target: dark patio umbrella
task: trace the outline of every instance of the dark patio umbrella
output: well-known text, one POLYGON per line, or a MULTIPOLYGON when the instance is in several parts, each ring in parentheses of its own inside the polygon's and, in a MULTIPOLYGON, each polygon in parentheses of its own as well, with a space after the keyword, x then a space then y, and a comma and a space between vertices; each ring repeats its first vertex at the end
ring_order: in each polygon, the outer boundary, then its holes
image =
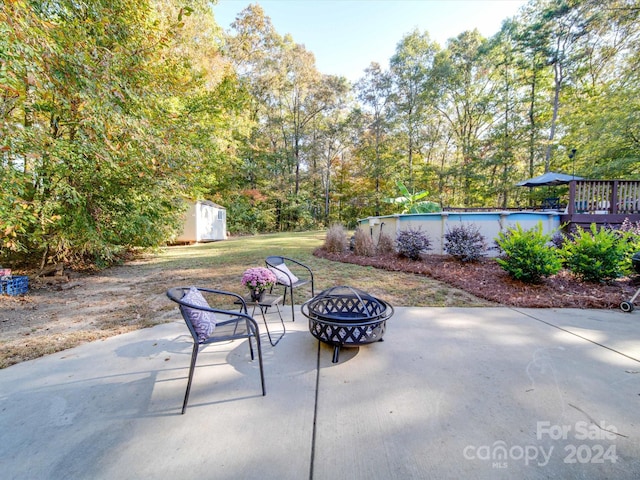
POLYGON ((555 172, 548 172, 544 174, 527 180, 516 183, 517 186, 533 187, 542 186, 553 186, 567 184, 573 180, 580 180, 583 178, 573 175, 569 175, 561 173, 555 172))

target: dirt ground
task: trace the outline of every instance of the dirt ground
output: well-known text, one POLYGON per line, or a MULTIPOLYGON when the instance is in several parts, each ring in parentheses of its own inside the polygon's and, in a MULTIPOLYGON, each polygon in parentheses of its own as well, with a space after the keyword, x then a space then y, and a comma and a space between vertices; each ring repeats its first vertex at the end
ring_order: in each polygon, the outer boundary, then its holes
MULTIPOLYGON (((0 368, 43 355, 64 350, 82 343, 161 323, 176 313, 172 305, 166 302, 164 292, 179 279, 183 280, 184 271, 173 271, 143 258, 94 274, 76 274, 64 272, 62 276, 31 280, 29 295, 19 296, 0 295, 0 368)), ((373 266, 390 270, 423 274, 498 304, 522 307, 564 307, 617 309, 622 301, 629 299, 640 285, 636 278, 624 278, 607 285, 580 283, 564 272, 537 285, 529 285, 513 280, 490 258, 474 264, 462 264, 447 257, 430 255, 418 262, 392 257, 357 257, 349 253, 338 255, 319 252, 315 254, 333 260, 373 266)))
POLYGON ((28 295, 12 296, 0 295, 0 368, 43 355, 60 351, 88 341, 92 341, 163 322, 168 315, 175 314, 165 300, 164 293, 179 274, 160 266, 155 267, 144 258, 94 274, 66 272, 62 275, 38 279, 30 277, 30 286, 28 295))

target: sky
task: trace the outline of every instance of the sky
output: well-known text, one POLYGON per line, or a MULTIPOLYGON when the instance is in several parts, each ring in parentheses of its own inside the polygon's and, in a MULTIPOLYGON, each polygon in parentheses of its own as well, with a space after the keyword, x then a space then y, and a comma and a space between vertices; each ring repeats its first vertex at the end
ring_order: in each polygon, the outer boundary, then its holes
POLYGON ((503 20, 515 15, 520 7, 528 2, 521 0, 252 0, 219 0, 212 8, 217 22, 225 30, 229 29, 237 14, 253 2, 261 6, 280 35, 290 34, 296 43, 302 44, 315 55, 317 69, 324 74, 341 75, 353 82, 362 77, 365 69, 373 62, 378 62, 383 68, 387 68, 389 59, 395 52, 396 46, 403 37, 417 28, 421 33, 428 32, 430 37, 444 47, 447 40, 467 30, 478 29, 483 36, 489 37, 499 31, 503 20))

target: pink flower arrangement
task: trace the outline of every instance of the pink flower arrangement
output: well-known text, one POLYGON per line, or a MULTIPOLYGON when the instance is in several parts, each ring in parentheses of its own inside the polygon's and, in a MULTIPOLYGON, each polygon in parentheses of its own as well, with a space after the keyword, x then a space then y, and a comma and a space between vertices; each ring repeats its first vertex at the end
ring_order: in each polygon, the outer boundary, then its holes
POLYGON ((250 291, 261 292, 271 287, 276 283, 277 279, 274 273, 269 269, 262 267, 254 267, 248 269, 243 273, 241 283, 249 289, 250 291))

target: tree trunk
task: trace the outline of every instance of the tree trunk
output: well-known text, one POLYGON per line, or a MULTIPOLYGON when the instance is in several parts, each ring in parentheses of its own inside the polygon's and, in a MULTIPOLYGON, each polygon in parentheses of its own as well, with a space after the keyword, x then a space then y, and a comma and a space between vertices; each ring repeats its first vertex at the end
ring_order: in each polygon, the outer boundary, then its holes
POLYGON ((554 90, 554 96, 553 111, 547 147, 545 157, 545 173, 550 170, 550 160, 551 158, 553 139, 554 141, 559 108, 559 101, 560 91, 563 79, 562 65, 558 61, 554 65, 554 75, 555 79, 554 90))

